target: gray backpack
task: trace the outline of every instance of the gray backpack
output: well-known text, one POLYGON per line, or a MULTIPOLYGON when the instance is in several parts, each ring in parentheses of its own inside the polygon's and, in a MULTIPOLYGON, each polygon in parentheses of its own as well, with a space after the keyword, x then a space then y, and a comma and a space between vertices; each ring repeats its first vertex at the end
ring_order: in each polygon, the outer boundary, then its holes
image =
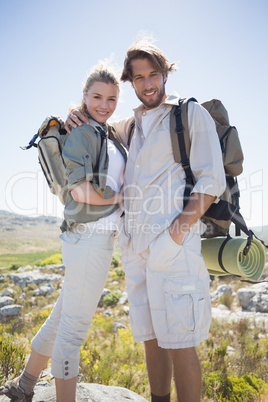
MULTIPOLYGON (((201 104, 210 114, 215 123, 222 152, 223 163, 225 171, 227 184, 225 192, 221 195, 220 199, 234 205, 239 211, 239 190, 236 177, 242 173, 243 169, 242 165, 244 159, 242 149, 236 128, 230 125, 228 113, 220 100, 213 99, 201 104)), ((186 176, 186 184, 184 196, 184 206, 187 202, 192 188, 194 184, 194 180, 191 169, 189 160, 190 150, 190 140, 188 126, 188 102, 197 101, 193 98, 179 100, 179 105, 174 108, 170 121, 170 129, 174 158, 175 162, 182 163, 186 176)), ((207 225, 206 231, 202 236, 207 238, 220 236, 224 236, 228 233, 231 222, 231 219, 226 220, 210 217, 206 214, 202 219, 207 225)), ((239 229, 236 224, 236 234, 239 235, 239 229)))
POLYGON ((69 134, 67 132, 64 128, 64 122, 60 117, 48 116, 44 121, 38 131, 31 140, 27 146, 21 149, 28 149, 33 146, 38 148, 38 156, 40 165, 50 189, 53 194, 57 195, 61 203, 65 205, 66 196, 68 191, 67 186, 66 168, 62 154, 62 150, 69 134), (40 138, 39 143, 35 143, 38 137, 40 138))

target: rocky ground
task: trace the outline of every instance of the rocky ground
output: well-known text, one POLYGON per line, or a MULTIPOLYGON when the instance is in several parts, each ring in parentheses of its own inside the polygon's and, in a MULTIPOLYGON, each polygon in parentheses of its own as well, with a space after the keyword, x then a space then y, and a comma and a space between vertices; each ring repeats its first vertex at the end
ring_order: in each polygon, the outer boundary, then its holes
MULTIPOLYGON (((211 291, 211 297, 213 308, 212 310, 214 318, 236 321, 244 318, 257 321, 264 322, 268 329, 268 283, 265 273, 263 277, 263 282, 252 284, 241 282, 238 290, 234 292, 232 284, 219 284, 216 289, 211 291), (223 295, 229 294, 233 298, 232 309, 228 308, 226 305, 219 303, 223 295)), ((48 295, 55 290, 54 284, 63 281, 64 266, 60 264, 34 268, 30 266, 18 268, 16 272, 0 273, 0 284, 8 278, 11 284, 18 285, 21 289, 31 284, 38 285, 34 292, 34 297, 48 295), (50 273, 45 272, 50 270, 50 273)), ((11 285, 0 292, 0 320, 4 320, 10 316, 19 316, 24 304, 14 304, 14 291, 11 285)), ((118 302, 119 305, 123 305, 126 313, 128 313, 127 298, 126 291, 116 290, 123 295, 118 302)), ((105 288, 100 302, 105 295, 112 292, 105 288)), ((109 315, 109 308, 103 314, 109 315)), ((268 270, 267 265, 264 271, 268 270)), ((213 290, 213 281, 211 288, 213 290)), ((116 285, 116 281, 112 284, 116 285)))
MULTIPOLYGON (((264 282, 255 284, 245 283, 236 280, 233 282, 227 278, 222 281, 218 280, 211 281, 212 316, 217 320, 231 323, 246 319, 253 324, 263 329, 259 336, 268 337, 268 286, 267 277, 268 266, 266 266, 263 278, 264 282), (223 303, 224 296, 228 295, 232 303, 223 303)), ((59 292, 64 278, 64 266, 61 264, 42 267, 21 267, 15 271, 0 271, 0 322, 5 322, 11 317, 17 317, 22 320, 22 314, 24 302, 22 291, 19 303, 16 295, 16 290, 19 286, 20 291, 31 285, 35 286, 33 293, 34 298, 49 295, 53 292, 59 292), (7 286, 3 284, 10 284, 7 286)), ((90 384, 80 383, 78 387, 78 396, 77 401, 144 401, 145 399, 128 390, 118 387, 108 387, 95 384, 90 384)), ((54 382, 49 368, 42 373, 41 381, 37 387, 34 401, 55 401, 55 393, 54 382)), ((113 280, 107 287, 113 286, 121 295, 117 304, 125 313, 125 318, 114 322, 114 329, 115 333, 121 327, 126 327, 129 323, 127 294, 125 290, 116 289, 117 282, 113 280)), ((112 316, 112 310, 109 308, 102 308, 103 315, 112 316)), ((105 287, 99 304, 101 307, 103 297, 112 291, 105 287)), ((8 400, 5 396, 0 396, 0 402, 4 402, 8 400)))
MULTIPOLYGON (((119 387, 106 386, 98 384, 93 384, 79 383, 77 387, 77 394, 76 401, 79 402, 146 402, 146 399, 127 389, 119 387)), ((56 402, 55 391, 55 386, 50 384, 47 382, 40 382, 35 388, 35 394, 33 398, 33 402, 56 402)), ((4 396, 0 396, 0 402, 7 402, 11 400, 4 396)))

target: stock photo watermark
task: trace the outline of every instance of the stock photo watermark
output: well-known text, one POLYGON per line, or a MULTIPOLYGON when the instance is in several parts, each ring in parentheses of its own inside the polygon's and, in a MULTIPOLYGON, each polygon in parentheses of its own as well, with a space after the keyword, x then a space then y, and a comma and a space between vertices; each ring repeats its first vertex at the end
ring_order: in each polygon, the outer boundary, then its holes
MULTIPOLYGON (((145 234, 158 232, 160 228, 157 222, 158 217, 168 218, 175 210, 178 214, 182 211, 184 189, 183 185, 176 187, 176 183, 168 176, 164 186, 158 186, 153 184, 144 190, 135 184, 126 185, 124 189, 125 196, 124 200, 124 204, 121 208, 128 225, 137 231, 141 231, 145 234), (149 218, 153 216, 157 216, 155 220, 149 218), (144 217, 148 217, 149 224, 144 217)), ((5 195, 6 204, 10 212, 31 217, 35 216, 46 215, 63 218, 64 205, 61 204, 56 195, 52 195, 41 170, 30 172, 20 172, 12 176, 6 184, 5 195)), ((242 177, 239 181, 240 199, 246 207, 240 211, 247 222, 253 223, 258 220, 258 227, 264 224, 263 218, 264 212, 264 184, 263 171, 259 170, 246 177, 242 177)), ((67 212, 74 217, 82 207, 81 203, 74 203, 73 208, 67 212)), ((114 206, 112 205, 107 205, 106 215, 108 215, 114 206)), ((210 194, 210 189, 203 187, 201 192, 210 194)))

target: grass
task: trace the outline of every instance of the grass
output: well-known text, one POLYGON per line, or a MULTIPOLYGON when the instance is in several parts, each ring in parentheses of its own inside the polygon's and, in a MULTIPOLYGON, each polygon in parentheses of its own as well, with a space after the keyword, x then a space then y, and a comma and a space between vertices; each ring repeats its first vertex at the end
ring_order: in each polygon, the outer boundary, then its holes
POLYGON ((30 265, 32 266, 35 265, 39 265, 43 260, 49 257, 53 254, 56 254, 60 252, 59 250, 54 250, 52 251, 45 251, 33 253, 21 254, 4 254, 0 255, 0 267, 3 267, 10 268, 13 266, 18 266, 16 267, 30 265))
MULTIPOLYGON (((230 323, 222 322, 212 319, 209 338, 200 345, 197 349, 202 369, 203 378, 202 387, 202 402, 263 402, 268 400, 263 396, 268 394, 268 339, 265 327, 256 327, 244 319, 237 323, 230 323)), ((107 282, 105 286, 112 291, 97 310, 87 337, 81 348, 79 382, 93 382, 106 385, 126 387, 149 400, 150 392, 145 362, 144 349, 142 343, 134 343, 131 332, 129 318, 125 313, 122 306, 115 304, 119 297, 118 288, 122 293, 125 289, 124 275, 121 265, 120 251, 116 249, 107 282), (126 327, 114 332, 114 321, 121 322, 126 327), (108 306, 112 311, 113 317, 103 316, 103 312, 108 306)), ((30 350, 30 341, 50 313, 51 309, 48 305, 54 302, 58 296, 56 283, 55 290, 51 295, 44 297, 34 297, 34 284, 25 288, 20 288, 9 283, 8 287, 13 286, 16 300, 22 303, 21 295, 23 295, 23 311, 20 319, 14 318, 0 325, 0 386, 4 383, 7 378, 11 378, 23 369, 25 357, 30 350)), ((8 262, 14 264, 20 261, 21 265, 32 265, 32 261, 40 263, 58 251, 15 255, 8 262)), ((222 297, 221 302, 232 309, 232 299, 228 297, 222 297)), ((220 283, 230 283, 230 277, 225 280, 216 280, 212 286, 216 288, 220 283)), ((175 386, 172 382, 171 397, 172 402, 176 400, 175 386)), ((232 284, 232 288, 238 288, 242 284, 235 279, 232 284)), ((47 261, 55 262, 58 257, 54 255, 47 261)), ((0 285, 0 292, 7 285, 6 281, 0 285)))

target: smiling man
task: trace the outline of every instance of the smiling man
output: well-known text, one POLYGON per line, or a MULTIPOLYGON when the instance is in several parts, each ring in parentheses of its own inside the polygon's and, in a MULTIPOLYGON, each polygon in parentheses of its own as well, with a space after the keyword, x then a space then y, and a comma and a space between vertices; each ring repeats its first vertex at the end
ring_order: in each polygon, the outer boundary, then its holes
POLYGON ((143 59, 135 59, 131 62, 133 79, 132 77, 132 84, 135 90, 137 96, 147 110, 152 109, 156 107, 166 98, 165 89, 164 85, 166 80, 166 75, 154 69, 149 60, 147 58, 143 59))
MULTIPOLYGON (((127 119, 114 124, 117 137, 125 146, 129 146, 129 155, 124 178, 124 200, 125 214, 123 218, 120 245, 122 249, 122 261, 125 272, 130 310, 130 319, 134 340, 145 342, 146 361, 153 402, 170 402, 170 385, 173 370, 179 402, 200 402, 201 386, 201 370, 195 347, 208 336, 211 314, 209 287, 209 276, 201 254, 201 235, 205 228, 200 218, 213 202, 223 193, 226 184, 221 152, 214 122, 208 113, 198 103, 189 102, 188 121, 191 145, 190 162, 195 182, 190 198, 185 209, 182 204, 185 186, 185 173, 182 165, 174 161, 170 132, 170 116, 173 106, 178 104, 179 97, 175 92, 167 97, 165 87, 169 72, 175 70, 175 64, 169 62, 164 53, 148 40, 140 40, 130 47, 126 55, 121 81, 130 81, 141 104, 134 112, 135 118, 135 129, 129 145, 129 127, 134 118, 127 119)), ((71 117, 78 123, 77 117, 72 113, 67 123, 74 126, 71 117)))

